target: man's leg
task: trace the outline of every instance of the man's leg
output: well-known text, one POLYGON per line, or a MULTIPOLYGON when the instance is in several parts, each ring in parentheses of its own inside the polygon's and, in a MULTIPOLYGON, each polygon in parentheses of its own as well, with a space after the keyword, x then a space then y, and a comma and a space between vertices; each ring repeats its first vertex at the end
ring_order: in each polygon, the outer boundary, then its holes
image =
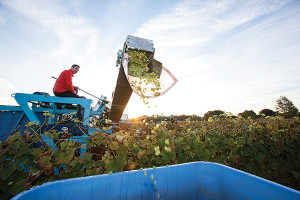
MULTIPOLYGON (((86 97, 81 97, 76 94, 71 92, 72 91, 61 92, 57 92, 53 91, 54 95, 60 97, 67 97, 80 98, 84 98, 86 97)), ((77 113, 78 119, 82 121, 83 120, 82 113, 82 108, 78 103, 77 108, 77 113)), ((67 104, 66 107, 68 109, 76 109, 76 107, 75 107, 71 104, 67 104)), ((57 104, 57 106, 60 110, 62 108, 62 104, 57 104)))
MULTIPOLYGON (((54 95, 60 97, 67 97, 80 98, 77 94, 70 92, 72 91, 61 92, 57 92, 53 91, 54 95)), ((66 108, 69 109, 76 109, 76 107, 75 107, 71 104, 66 104, 66 108)), ((61 109, 63 104, 57 104, 57 106, 60 110, 61 109)))
POLYGON ((54 95, 60 97, 67 97, 80 98, 77 94, 70 92, 72 91, 61 92, 57 92, 53 91, 54 95))

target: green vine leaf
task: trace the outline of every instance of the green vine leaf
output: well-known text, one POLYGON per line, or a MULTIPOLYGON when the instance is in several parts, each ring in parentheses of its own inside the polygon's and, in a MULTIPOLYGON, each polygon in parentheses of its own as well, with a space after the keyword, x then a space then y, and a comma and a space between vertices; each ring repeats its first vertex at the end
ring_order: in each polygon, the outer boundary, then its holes
POLYGON ((13 174, 14 170, 13 168, 3 168, 5 169, 0 169, 0 176, 1 180, 5 180, 4 181, 13 174))
POLYGON ((55 159, 55 163, 58 164, 69 164, 73 158, 74 156, 74 151, 75 153, 74 149, 73 151, 60 152, 56 155, 55 159))
POLYGON ((93 160, 92 159, 93 154, 91 153, 85 153, 84 155, 84 159, 87 161, 93 160))

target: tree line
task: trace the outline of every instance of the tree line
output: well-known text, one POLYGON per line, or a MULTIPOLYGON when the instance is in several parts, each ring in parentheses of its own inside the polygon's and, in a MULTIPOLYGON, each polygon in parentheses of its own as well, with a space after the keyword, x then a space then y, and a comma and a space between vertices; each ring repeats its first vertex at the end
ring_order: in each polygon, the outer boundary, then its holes
MULTIPOLYGON (((247 118, 251 117, 250 118, 254 119, 262 117, 271 116, 282 116, 286 118, 291 118, 296 116, 300 116, 299 110, 298 109, 293 103, 293 102, 286 97, 284 96, 280 96, 276 101, 275 108, 275 112, 271 109, 267 108, 260 110, 257 115, 253 110, 246 110, 240 113, 236 116, 235 116, 230 113, 228 115, 234 118, 238 117, 247 118)), ((174 119, 179 121, 183 121, 184 120, 189 119, 193 121, 202 120, 207 120, 211 117, 216 116, 214 115, 221 116, 226 114, 224 111, 220 110, 212 110, 214 111, 209 111, 205 113, 203 117, 196 115, 173 115, 174 119)))

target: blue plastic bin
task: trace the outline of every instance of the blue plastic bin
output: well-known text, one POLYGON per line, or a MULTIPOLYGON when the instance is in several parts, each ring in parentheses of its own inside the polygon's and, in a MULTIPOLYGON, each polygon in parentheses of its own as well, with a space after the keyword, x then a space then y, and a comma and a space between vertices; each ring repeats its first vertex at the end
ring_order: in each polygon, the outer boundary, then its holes
POLYGON ((49 182, 19 194, 12 199, 15 200, 35 200, 39 199, 48 200, 93 200, 116 199, 172 199, 212 199, 245 200, 250 199, 261 200, 265 199, 276 200, 300 200, 300 192, 278 184, 247 173, 216 163, 202 162, 191 163, 155 168, 118 173, 110 175, 100 175, 49 182))

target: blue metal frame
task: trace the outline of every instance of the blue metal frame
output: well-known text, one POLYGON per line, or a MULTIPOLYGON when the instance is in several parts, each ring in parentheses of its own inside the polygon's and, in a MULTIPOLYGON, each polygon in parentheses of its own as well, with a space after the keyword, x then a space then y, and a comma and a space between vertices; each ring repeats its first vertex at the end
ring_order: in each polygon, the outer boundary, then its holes
MULTIPOLYGON (((82 123, 88 125, 89 123, 90 108, 92 101, 91 99, 76 98, 66 97, 62 97, 48 96, 32 94, 17 93, 13 95, 13 96, 31 122, 36 122, 40 124, 41 124, 40 120, 39 120, 34 111, 33 108, 30 108, 28 103, 31 101, 46 102, 55 104, 58 103, 73 104, 77 104, 81 105, 84 109, 84 115, 85 117, 82 123)), ((41 110, 43 112, 48 111, 52 114, 56 114, 56 106, 53 106, 53 108, 40 108, 40 112, 41 110)))
POLYGON ((122 54, 122 50, 119 50, 117 54, 116 67, 119 67, 121 63, 122 54))
MULTIPOLYGON (((54 116, 67 113, 69 114, 72 113, 77 112, 77 110, 71 109, 58 109, 56 105, 57 103, 66 104, 74 104, 79 105, 84 109, 83 118, 83 126, 89 125, 89 120, 91 116, 99 115, 101 117, 106 106, 107 102, 105 96, 101 96, 100 100, 98 101, 94 110, 91 110, 91 106, 92 100, 90 99, 52 96, 20 93, 16 93, 12 95, 20 106, 0 106, 0 111, 7 112, 13 112, 11 113, 19 112, 18 116, 20 116, 19 118, 15 118, 15 121, 17 121, 12 130, 15 131, 20 124, 25 122, 22 121, 25 115, 29 120, 31 122, 35 122, 39 124, 43 123, 38 116, 45 112, 48 112, 54 116), (49 107, 38 107, 40 102, 49 103, 49 107), (22 114, 19 113, 22 112, 22 114)), ((81 147, 81 152, 86 152, 86 141, 89 136, 84 134, 80 136, 74 136, 69 139, 71 140, 75 140, 83 145, 81 147)), ((50 147, 55 145, 54 141, 50 138, 48 138, 43 135, 43 139, 50 147)), ((88 126, 88 134, 91 135, 96 131, 100 130, 88 126)), ((54 118, 50 118, 48 123, 54 123, 54 118)), ((101 130, 101 131, 106 133, 111 134, 111 130, 107 131, 101 130)))

